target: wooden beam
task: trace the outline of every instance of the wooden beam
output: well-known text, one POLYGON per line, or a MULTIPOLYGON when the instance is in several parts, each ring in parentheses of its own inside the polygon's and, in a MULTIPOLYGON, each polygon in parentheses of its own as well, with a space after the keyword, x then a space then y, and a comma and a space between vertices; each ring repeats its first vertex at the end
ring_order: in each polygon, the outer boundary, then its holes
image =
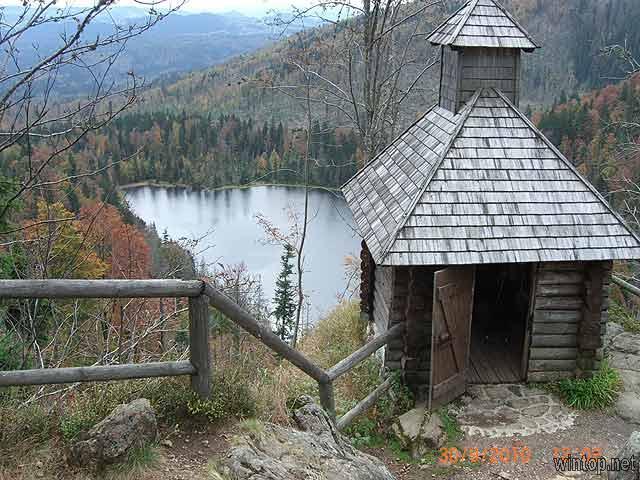
POLYGON ((50 279, 46 280, 0 280, 0 298, 139 298, 196 297, 202 293, 204 282, 197 280, 190 281, 174 280, 82 280, 60 279, 50 279))
POLYGON ((178 362, 159 362, 153 363, 82 367, 42 369, 10 371, 0 372, 0 387, 11 386, 38 385, 104 381, 169 376, 192 375, 197 371, 189 361, 180 361, 178 362))
POLYGON ((627 282, 621 278, 614 275, 612 275, 612 281, 622 288, 635 295, 640 296, 640 288, 636 287, 633 285, 627 282))
POLYGON ((192 365, 195 367, 196 371, 191 377, 191 387, 200 398, 207 399, 211 396, 211 383, 212 379, 211 370, 211 358, 209 340, 209 300, 205 295, 198 297, 189 298, 189 323, 190 357, 192 365))
POLYGON ((579 325, 578 340, 578 347, 580 351, 596 349, 602 346, 602 336, 601 332, 602 312, 605 302, 603 298, 604 284, 604 280, 608 273, 604 262, 587 262, 585 266, 584 299, 583 314, 582 319, 579 325))
POLYGON ((578 343, 577 339, 577 335, 573 334, 566 334, 564 335, 532 335, 531 347, 541 347, 545 348, 562 347, 577 347, 578 343))
POLYGON ((391 339, 398 338, 404 333, 404 324, 398 324, 375 338, 352 354, 328 370, 327 373, 331 381, 333 381, 342 375, 348 372, 389 342, 391 339))
POLYGON ((541 347, 543 348, 530 348, 530 360, 575 360, 578 355, 578 349, 574 347, 565 347, 547 348, 541 347))
POLYGON ((544 297, 538 295, 536 298, 536 310, 573 310, 582 309, 584 300, 581 296, 565 297, 544 297))
POLYGON ((569 334, 577 334, 578 330, 578 323, 533 323, 533 335, 546 334, 556 335, 569 334))
POLYGON ((531 360, 529 366, 530 373, 537 372, 554 372, 556 371, 574 373, 576 369, 577 363, 576 359, 563 360, 549 359, 543 360, 531 360))
POLYGON ((235 323, 293 364, 315 380, 322 383, 328 383, 330 379, 326 372, 308 359, 300 352, 292 348, 282 340, 269 329, 264 327, 242 308, 224 294, 216 289, 211 285, 207 283, 205 285, 204 294, 209 297, 211 306, 217 309, 235 323))
POLYGON ((534 323, 553 323, 557 322, 566 323, 578 323, 582 318, 583 314, 582 310, 536 310, 534 313, 534 323))
POLYGON ((370 394, 352 409, 340 418, 337 423, 338 430, 342 430, 348 426, 355 418, 365 412, 375 404, 380 398, 384 394, 392 387, 392 379, 390 376, 370 394))

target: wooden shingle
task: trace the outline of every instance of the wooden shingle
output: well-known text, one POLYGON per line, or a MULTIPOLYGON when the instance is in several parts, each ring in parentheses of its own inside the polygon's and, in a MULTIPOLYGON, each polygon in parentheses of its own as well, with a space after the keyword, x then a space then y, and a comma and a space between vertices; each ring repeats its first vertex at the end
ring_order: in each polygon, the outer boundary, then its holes
POLYGON ((458 115, 436 106, 343 187, 345 197, 354 214, 358 228, 378 265, 437 265, 530 262, 611 260, 640 258, 640 240, 597 192, 527 118, 498 89, 480 89, 458 115))
POLYGON ((510 48, 532 50, 539 47, 526 31, 496 0, 470 0, 427 37, 428 41, 436 45, 446 45, 454 47, 477 47, 510 48))

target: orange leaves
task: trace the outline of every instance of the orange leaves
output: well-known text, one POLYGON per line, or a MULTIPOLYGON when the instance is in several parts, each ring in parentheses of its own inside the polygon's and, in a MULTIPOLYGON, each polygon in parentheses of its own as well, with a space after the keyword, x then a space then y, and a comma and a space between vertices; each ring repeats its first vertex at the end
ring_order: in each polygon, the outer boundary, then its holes
POLYGON ((108 204, 101 204, 96 202, 82 208, 80 213, 82 225, 96 251, 110 266, 109 278, 148 278, 151 274, 151 251, 143 233, 133 225, 125 224, 116 208, 108 204))
POLYGON ((36 219, 25 222, 25 237, 33 247, 35 267, 46 278, 66 278, 70 277, 83 278, 150 278, 152 271, 151 250, 142 232, 135 226, 124 223, 117 209, 111 205, 96 202, 81 208, 79 220, 59 202, 51 204, 39 200, 36 219))
POLYGON ((32 267, 43 278, 100 278, 107 270, 108 266, 92 249, 87 242, 80 226, 73 215, 59 202, 49 204, 41 199, 37 205, 37 213, 36 218, 25 223, 25 236, 30 246, 32 267))
POLYGON ((112 255, 111 260, 113 278, 148 278, 151 273, 151 253, 150 248, 145 239, 143 234, 135 227, 124 223, 115 233, 112 245, 112 255))

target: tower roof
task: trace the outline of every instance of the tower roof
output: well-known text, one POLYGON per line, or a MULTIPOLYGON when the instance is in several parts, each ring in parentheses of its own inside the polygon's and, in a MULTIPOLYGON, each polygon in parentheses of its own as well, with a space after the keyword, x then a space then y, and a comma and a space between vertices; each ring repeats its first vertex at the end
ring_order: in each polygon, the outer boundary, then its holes
POLYGON ((353 213, 359 232, 365 240, 377 264, 388 265, 431 265, 610 260, 640 258, 640 240, 624 223, 603 198, 553 145, 498 89, 480 89, 457 115, 435 106, 344 185, 342 190, 353 213))
POLYGON ((433 44, 461 47, 479 47, 512 48, 531 50, 539 47, 521 25, 497 2, 493 0, 470 0, 426 38, 433 44))

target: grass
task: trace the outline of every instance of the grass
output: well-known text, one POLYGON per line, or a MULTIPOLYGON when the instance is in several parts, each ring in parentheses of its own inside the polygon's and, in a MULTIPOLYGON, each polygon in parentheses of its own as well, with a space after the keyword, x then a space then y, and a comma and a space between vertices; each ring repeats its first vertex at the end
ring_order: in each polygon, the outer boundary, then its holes
POLYGON ((618 301, 612 300, 609 309, 610 320, 622 326, 626 331, 637 334, 640 333, 640 322, 630 310, 618 301))
MULTIPOLYGON (((315 382, 289 363, 277 357, 258 341, 248 336, 238 338, 220 333, 211 340, 214 359, 213 398, 202 402, 191 391, 188 378, 149 379, 83 385, 63 396, 48 396, 25 407, 24 402, 37 391, 33 388, 14 388, 0 390, 0 470, 13 468, 42 447, 59 451, 106 416, 118 405, 139 398, 147 398, 155 409, 159 422, 166 425, 188 422, 216 422, 232 418, 257 418, 261 422, 291 424, 291 412, 301 395, 319 396, 315 382)), ((323 319, 304 337, 299 349, 316 363, 328 368, 349 355, 365 342, 367 325, 361 321, 357 302, 343 302, 323 319)), ((379 383, 380 361, 371 357, 335 383, 335 389, 338 413, 344 413, 372 391, 379 383)), ((411 402, 399 384, 387 398, 358 420, 356 430, 364 443, 380 440, 380 434, 398 409, 403 410, 411 402)), ((146 456, 141 454, 132 463, 144 466, 146 456)), ((252 424, 259 431, 258 423, 248 420, 245 425, 250 431, 252 424)))
POLYGON ((261 437, 265 430, 264 425, 260 420, 253 418, 251 419, 247 419, 241 422, 239 426, 241 430, 250 434, 256 437, 261 437))
POLYGON ((134 449, 129 452, 126 461, 109 468, 105 476, 115 479, 124 479, 129 478, 133 480, 140 477, 144 472, 158 466, 160 460, 160 456, 156 445, 146 445, 146 446, 134 449))
POLYGON ((443 424, 447 440, 445 446, 451 447, 456 446, 459 441, 463 438, 464 434, 459 425, 456 418, 450 413, 447 407, 443 407, 438 409, 436 413, 438 414, 443 424))
POLYGON ((622 388, 622 382, 619 373, 605 362, 603 362, 600 368, 591 378, 579 379, 567 379, 548 385, 547 389, 558 394, 563 401, 569 406, 576 409, 583 410, 605 409, 615 403, 622 388))

